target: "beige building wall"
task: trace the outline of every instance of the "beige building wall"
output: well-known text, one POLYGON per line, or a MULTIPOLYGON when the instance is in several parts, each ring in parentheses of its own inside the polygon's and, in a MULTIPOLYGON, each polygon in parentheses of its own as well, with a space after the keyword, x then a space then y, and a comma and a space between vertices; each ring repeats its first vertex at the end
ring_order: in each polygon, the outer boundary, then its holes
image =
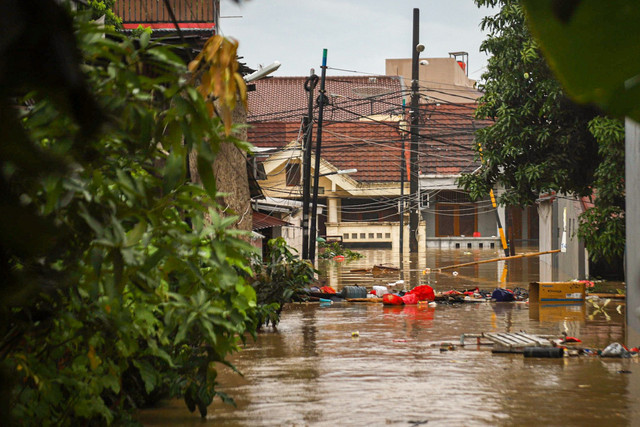
MULTIPOLYGON (((475 88, 476 84, 475 80, 469 79, 464 71, 454 58, 425 58, 427 65, 419 65, 419 83, 421 95, 427 95, 429 102, 464 103, 469 103, 479 98, 483 94, 475 88)), ((386 59, 386 69, 385 74, 389 76, 400 76, 404 78, 407 87, 411 87, 412 67, 412 59, 386 59)), ((420 102, 425 102, 423 97, 420 102)))

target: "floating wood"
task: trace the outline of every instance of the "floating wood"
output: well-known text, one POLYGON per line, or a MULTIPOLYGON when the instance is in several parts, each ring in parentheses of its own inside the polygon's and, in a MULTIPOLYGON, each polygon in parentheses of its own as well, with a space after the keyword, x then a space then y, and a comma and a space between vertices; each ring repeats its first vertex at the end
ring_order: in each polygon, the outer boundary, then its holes
POLYGON ((623 300, 626 299, 626 295, 624 294, 610 293, 595 293, 589 292, 585 295, 590 296, 596 296, 603 299, 619 299, 623 300))
POLYGON ((378 276, 391 274, 396 273, 400 271, 400 268, 388 266, 380 265, 374 265, 372 269, 372 273, 374 276, 378 276))
POLYGON ((513 256, 496 258, 465 263, 436 268, 435 270, 441 271, 456 268, 487 263, 523 258, 538 256, 560 252, 560 249, 553 250, 533 253, 519 254, 513 256))

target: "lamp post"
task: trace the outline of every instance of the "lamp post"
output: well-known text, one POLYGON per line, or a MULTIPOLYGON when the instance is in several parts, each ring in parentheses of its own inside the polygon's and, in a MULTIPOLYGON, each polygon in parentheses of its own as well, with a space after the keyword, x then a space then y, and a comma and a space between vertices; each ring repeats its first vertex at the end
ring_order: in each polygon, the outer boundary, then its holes
POLYGON ((332 175, 338 175, 356 173, 358 170, 354 168, 353 169, 339 170, 322 174, 319 174, 318 177, 322 177, 332 175))

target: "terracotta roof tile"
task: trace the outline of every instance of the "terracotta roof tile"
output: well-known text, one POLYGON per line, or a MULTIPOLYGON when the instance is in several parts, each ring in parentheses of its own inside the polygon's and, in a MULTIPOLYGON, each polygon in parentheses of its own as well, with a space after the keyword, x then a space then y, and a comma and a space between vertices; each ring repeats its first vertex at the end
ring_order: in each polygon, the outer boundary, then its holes
POLYGON ((475 159, 475 130, 488 126, 491 122, 484 120, 478 120, 474 119, 476 104, 428 104, 421 107, 420 132, 420 142, 419 167, 422 174, 450 174, 469 173, 476 169, 481 163, 475 159))
MULTIPOLYGON (((326 119, 343 121, 356 120, 364 115, 377 114, 383 114, 393 111, 399 114, 404 88, 402 78, 395 76, 367 76, 363 77, 341 76, 328 76, 325 83, 325 91, 328 101, 323 112, 326 119)), ((248 123, 269 121, 290 122, 300 122, 302 117, 307 115, 309 94, 304 88, 306 77, 275 77, 255 81, 255 91, 248 92, 248 101, 249 109, 247 119, 248 123)), ((317 99, 319 95, 320 82, 314 90, 314 107, 317 111, 317 99)))
MULTIPOLYGON (((348 113, 336 107, 338 103, 326 110, 323 123, 322 157, 339 169, 357 168, 359 172, 349 175, 361 182, 396 182, 400 181, 401 148, 402 136, 396 121, 360 121, 361 115, 394 111, 398 114, 401 103, 399 94, 394 94, 395 99, 379 100, 354 103, 344 108, 358 114, 348 113)), ((420 113, 419 166, 421 174, 455 174, 472 172, 480 165, 475 159, 474 142, 474 131, 491 123, 487 121, 474 120, 475 103, 463 104, 433 104, 421 105, 420 113)), ((249 104, 253 110, 249 116, 250 128, 248 134, 249 141, 260 147, 283 147, 301 136, 301 119, 306 113, 306 93, 303 87, 305 77, 289 77, 259 81, 259 87, 249 104), (290 108, 295 104, 302 104, 297 110, 290 108), (274 99, 273 104, 268 103, 267 99, 274 99)), ((349 80, 351 86, 345 85, 341 89, 357 87, 369 80, 365 77, 349 80)), ((410 148, 410 134, 405 136, 406 153, 410 148)), ((385 81, 399 83, 395 78, 378 78, 378 82, 385 81)), ((317 128, 314 127, 313 137, 315 142, 317 128)), ((327 83, 328 94, 332 86, 327 83)), ((341 79, 350 79, 340 76, 335 82, 341 79)))

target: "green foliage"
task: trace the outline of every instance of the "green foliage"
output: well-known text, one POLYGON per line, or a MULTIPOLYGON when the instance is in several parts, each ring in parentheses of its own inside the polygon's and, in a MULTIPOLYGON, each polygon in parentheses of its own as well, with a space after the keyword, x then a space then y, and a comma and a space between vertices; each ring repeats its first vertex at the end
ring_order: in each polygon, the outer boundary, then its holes
POLYGON ((636 1, 626 0, 611 0, 607 1, 593 0, 569 1, 543 0, 523 0, 529 22, 535 35, 540 41, 542 49, 554 71, 568 93, 581 103, 595 103, 611 114, 620 117, 626 115, 640 122, 640 57, 637 53, 640 28, 637 23, 640 19, 640 11, 636 1))
MULTIPOLYGON (((244 277, 251 274, 247 259, 253 249, 230 227, 236 219, 217 215, 215 189, 193 185, 186 180, 188 153, 197 151, 200 162, 211 164, 221 143, 242 143, 225 135, 225 124, 209 115, 206 103, 196 89, 185 83, 186 66, 174 52, 143 37, 138 43, 111 33, 107 39, 97 27, 78 19, 77 42, 84 57, 81 76, 68 77, 75 64, 71 62, 56 71, 66 78, 47 80, 50 69, 41 66, 38 80, 26 74, 10 94, 0 91, 3 126, 0 153, 3 228, 0 255, 3 271, 0 311, 0 369, 9 376, 0 379, 9 392, 5 403, 15 419, 32 424, 78 425, 124 423, 132 406, 159 393, 184 398, 190 409, 198 408, 203 415, 214 397, 230 400, 216 389, 216 368, 256 327, 256 294, 244 277), (10 99, 21 93, 20 108, 7 108, 10 99), (84 111, 78 105, 95 106, 84 111)), ((76 49, 72 41, 58 48, 76 49)), ((2 63, 15 61, 3 56, 2 63)))
POLYGON ((282 237, 267 241, 267 258, 263 261, 255 257, 253 269, 255 273, 252 285, 256 293, 258 306, 260 310, 260 324, 271 322, 274 327, 278 325, 283 304, 291 301, 295 294, 313 282, 316 271, 308 261, 302 260, 294 253, 295 249, 288 246, 282 237))
POLYGON ((540 194, 550 190, 581 195, 589 195, 595 169, 600 160, 597 143, 587 128, 587 123, 596 115, 594 110, 576 105, 566 97, 540 53, 527 28, 523 11, 518 1, 510 0, 493 1, 475 0, 478 6, 497 5, 501 8, 496 15, 484 17, 481 27, 488 32, 488 36, 481 46, 481 50, 491 54, 481 88, 485 93, 479 101, 476 117, 494 121, 493 125, 477 131, 477 142, 482 147, 484 166, 476 175, 465 175, 460 180, 460 185, 471 193, 474 198, 486 197, 490 189, 499 186, 506 190, 498 199, 499 204, 526 206, 533 203, 540 194))
POLYGON ((81 2, 78 6, 80 10, 86 9, 90 10, 92 19, 100 19, 103 15, 105 20, 104 22, 108 29, 118 29, 122 28, 122 19, 113 12, 113 7, 116 1, 117 0, 88 0, 85 7, 81 2))
POLYGON ((363 256, 362 254, 343 247, 339 242, 321 242, 317 245, 321 251, 318 257, 324 259, 331 259, 339 255, 344 256, 346 260, 354 260, 362 258, 363 256))
MULTIPOLYGON (((478 6, 500 6, 499 14, 485 18, 481 26, 490 33, 480 48, 491 54, 483 88, 485 94, 480 100, 476 116, 494 120, 494 124, 477 132, 477 140, 482 151, 484 166, 478 174, 462 176, 459 183, 475 198, 481 198, 497 185, 506 189, 498 200, 500 204, 525 206, 533 203, 541 193, 552 191, 589 197, 596 190, 595 208, 582 215, 579 233, 594 260, 602 259, 613 260, 624 252, 624 129, 619 121, 599 116, 597 111, 590 107, 580 107, 569 100, 540 53, 537 41, 529 33, 522 6, 518 0, 475 0, 478 6)), ((558 33, 547 41, 550 45, 574 43, 558 33)), ((556 2, 553 6, 560 15, 577 4, 556 2)), ((548 8, 552 2, 525 2, 529 9, 548 8)), ((591 79, 593 74, 581 65, 579 73, 584 79, 591 79)), ((590 49, 585 47, 580 56, 588 61, 592 60, 590 49)), ((568 55, 559 61, 566 61, 570 56, 573 66, 577 63, 575 57, 568 55)), ((588 43, 589 37, 580 42, 588 43)))
POLYGON ((581 215, 581 223, 579 229, 579 237, 584 240, 590 256, 594 260, 604 259, 611 262, 616 258, 620 259, 624 254, 625 228, 625 185, 624 181, 625 167, 625 151, 624 124, 619 120, 601 117, 592 120, 589 124, 589 129, 596 138, 599 144, 599 153, 603 160, 597 168, 593 185, 597 192, 594 203, 594 207, 581 215))

